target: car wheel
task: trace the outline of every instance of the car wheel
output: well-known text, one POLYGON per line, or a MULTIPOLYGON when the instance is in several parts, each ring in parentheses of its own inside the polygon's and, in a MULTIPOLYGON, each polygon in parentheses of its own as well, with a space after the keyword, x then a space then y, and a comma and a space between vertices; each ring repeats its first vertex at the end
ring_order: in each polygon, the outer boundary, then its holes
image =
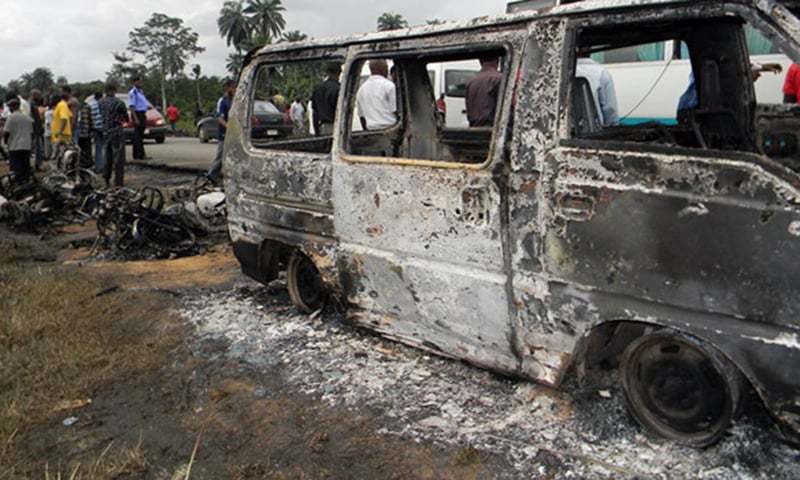
POLYGON ((165 143, 165 135, 160 135, 155 137, 155 141, 157 144, 161 144, 165 143))
POLYGON ((313 262, 304 255, 296 251, 290 258, 287 270, 287 285, 291 300, 298 310, 304 313, 312 313, 319 310, 324 306, 325 294, 324 286, 319 272, 313 262))
POLYGON ((641 425, 654 434, 684 445, 700 448, 716 443, 726 431, 738 411, 743 389, 743 379, 735 365, 713 348, 694 338, 676 331, 662 330, 639 338, 626 348, 622 364, 622 382, 629 410, 641 425))

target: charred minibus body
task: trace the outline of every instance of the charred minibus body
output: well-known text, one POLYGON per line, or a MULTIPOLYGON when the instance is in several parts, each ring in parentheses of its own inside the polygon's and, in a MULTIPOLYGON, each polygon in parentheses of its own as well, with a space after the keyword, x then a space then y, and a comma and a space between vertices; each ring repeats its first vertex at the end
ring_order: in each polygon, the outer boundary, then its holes
POLYGON ((343 301, 349 321, 404 343, 509 375, 559 387, 568 372, 579 374, 603 361, 617 362, 631 413, 649 430, 678 442, 701 447, 718 440, 736 414, 746 388, 752 387, 789 436, 800 432, 800 150, 800 110, 795 106, 756 104, 744 27, 755 29, 795 62, 800 61, 800 26, 792 2, 709 1, 583 2, 489 19, 325 41, 270 46, 254 53, 243 70, 229 124, 224 167, 231 237, 244 273, 266 283, 287 268, 289 292, 298 308, 314 312, 325 294, 343 301), (669 123, 604 124, 590 81, 576 73, 581 56, 632 48, 645 49, 667 42, 675 47, 674 57, 691 60, 698 102, 669 123), (288 97, 312 94, 300 76, 321 85, 333 64, 342 65, 331 135, 316 136, 300 126, 292 137, 269 142, 250 138, 251 105, 277 92, 288 97), (427 66, 496 58, 501 78, 493 124, 474 128, 452 125, 439 113, 427 66), (385 60, 396 95, 395 124, 361 130, 355 117, 365 63, 385 60))

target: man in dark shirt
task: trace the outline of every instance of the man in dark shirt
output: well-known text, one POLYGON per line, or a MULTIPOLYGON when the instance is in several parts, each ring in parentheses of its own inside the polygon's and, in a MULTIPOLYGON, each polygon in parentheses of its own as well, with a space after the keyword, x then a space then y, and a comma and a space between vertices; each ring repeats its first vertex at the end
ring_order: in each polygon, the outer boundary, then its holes
POLYGON ((36 170, 41 170, 44 159, 44 129, 42 113, 44 104, 42 93, 36 89, 32 89, 30 95, 30 114, 33 120, 33 140, 32 147, 35 160, 35 166, 36 170))
POLYGON ((339 92, 340 88, 341 65, 333 63, 328 65, 326 72, 328 76, 324 83, 318 86, 313 93, 312 99, 313 119, 316 135, 321 135, 325 136, 333 134, 333 125, 335 118, 339 92))
POLYGON ((491 56, 480 59, 482 70, 467 84, 466 95, 466 105, 467 115, 470 127, 493 127, 503 75, 498 71, 499 63, 499 57, 491 56))
POLYGON ((117 87, 112 83, 108 83, 105 88, 106 96, 98 102, 102 119, 103 138, 105 139, 104 168, 104 176, 107 187, 110 183, 111 175, 113 169, 115 178, 115 185, 121 188, 124 184, 125 148, 123 124, 129 117, 128 109, 125 102, 116 97, 117 87))
POLYGON ((229 113, 232 106, 236 85, 233 80, 226 80, 223 84, 224 95, 218 100, 215 114, 218 124, 218 135, 217 133, 218 143, 215 159, 207 175, 212 182, 216 182, 222 170, 223 164, 225 136, 226 136, 227 124, 229 117, 229 113))

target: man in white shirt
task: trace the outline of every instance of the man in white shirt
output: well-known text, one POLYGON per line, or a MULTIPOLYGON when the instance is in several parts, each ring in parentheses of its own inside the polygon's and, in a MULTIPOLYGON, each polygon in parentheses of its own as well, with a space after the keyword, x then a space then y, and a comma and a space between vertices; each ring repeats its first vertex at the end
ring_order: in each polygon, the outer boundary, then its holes
POLYGON ((291 119, 294 124, 296 133, 301 134, 305 133, 304 125, 305 123, 305 109, 299 97, 296 97, 290 108, 290 115, 291 119))
POLYGON ((576 78, 585 78, 588 82, 591 88, 595 103, 597 106, 600 119, 604 126, 613 126, 619 124, 619 117, 616 93, 613 79, 607 69, 587 56, 578 59, 576 70, 576 78))
POLYGON ((397 101, 395 84, 387 78, 389 71, 388 63, 384 60, 371 60, 369 64, 371 75, 362 85, 357 95, 357 106, 362 127, 366 130, 381 130, 394 126, 397 122, 397 101))

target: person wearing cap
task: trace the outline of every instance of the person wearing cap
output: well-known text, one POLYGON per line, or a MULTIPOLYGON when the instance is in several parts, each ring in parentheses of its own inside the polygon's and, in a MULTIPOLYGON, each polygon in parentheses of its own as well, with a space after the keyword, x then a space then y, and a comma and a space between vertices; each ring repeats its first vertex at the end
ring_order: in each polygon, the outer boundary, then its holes
POLYGON ((8 152, 11 170, 14 175, 13 180, 18 183, 25 183, 31 178, 31 166, 30 162, 34 129, 34 123, 30 115, 20 111, 20 102, 18 98, 12 96, 8 98, 6 104, 10 110, 10 114, 6 120, 3 134, 5 142, 8 147, 8 152))
POLYGON ((149 107, 149 103, 143 92, 143 81, 139 76, 133 78, 133 85, 128 94, 128 105, 133 123, 134 127, 133 148, 132 157, 139 160, 148 160, 144 146, 144 138, 146 126, 146 114, 149 107))

